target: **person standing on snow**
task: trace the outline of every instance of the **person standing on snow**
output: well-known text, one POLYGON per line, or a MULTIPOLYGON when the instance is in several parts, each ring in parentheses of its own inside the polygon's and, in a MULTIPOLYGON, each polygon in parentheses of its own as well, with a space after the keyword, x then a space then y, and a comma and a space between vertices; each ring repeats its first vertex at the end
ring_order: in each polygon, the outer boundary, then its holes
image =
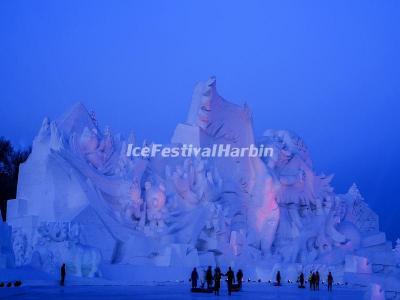
POLYGON ((235 280, 234 272, 232 271, 231 267, 229 267, 228 272, 226 274, 227 278, 228 290, 228 294, 231 295, 233 284, 235 280))
POLYGON ((221 275, 221 271, 219 267, 218 266, 215 270, 214 277, 214 293, 215 295, 219 295, 219 292, 221 284, 220 282, 222 274, 221 275))
POLYGON ((243 275, 243 271, 240 269, 239 269, 236 275, 238 286, 240 290, 242 286, 243 275))
POLYGON ((206 272, 205 278, 207 285, 207 289, 211 289, 213 280, 212 270, 211 266, 209 266, 206 272))
POLYGON ((333 278, 332 274, 331 273, 330 271, 327 278, 328 287, 328 291, 332 292, 333 278))
POLYGON ((198 269, 194 268, 191 274, 192 289, 193 288, 197 288, 197 283, 199 275, 198 276, 197 270, 198 269))
POLYGON ((61 277, 60 281, 60 285, 63 286, 64 286, 66 274, 66 267, 65 263, 63 263, 60 270, 60 277, 61 277))

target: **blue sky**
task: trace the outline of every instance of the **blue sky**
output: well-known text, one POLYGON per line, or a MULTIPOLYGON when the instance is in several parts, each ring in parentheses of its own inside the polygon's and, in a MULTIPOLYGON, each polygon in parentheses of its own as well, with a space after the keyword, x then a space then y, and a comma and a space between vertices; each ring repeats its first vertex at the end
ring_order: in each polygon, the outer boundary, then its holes
POLYGON ((255 132, 259 136, 267 128, 289 129, 303 137, 309 148, 317 171, 336 174, 333 182, 336 192, 345 192, 352 182, 356 182, 367 201, 381 217, 382 228, 393 239, 400 236, 400 223, 395 219, 400 213, 400 188, 398 182, 400 139, 400 1, 395 1, 127 1, 15 1, 3 0, 0 4, 0 133, 20 146, 29 145, 45 116, 56 118, 78 100, 96 112, 100 124, 110 126, 114 132, 128 133, 133 130, 140 139, 146 138, 159 142, 168 142, 176 124, 186 119, 193 87, 197 81, 216 75, 220 94, 237 104, 247 102, 253 111, 255 132))

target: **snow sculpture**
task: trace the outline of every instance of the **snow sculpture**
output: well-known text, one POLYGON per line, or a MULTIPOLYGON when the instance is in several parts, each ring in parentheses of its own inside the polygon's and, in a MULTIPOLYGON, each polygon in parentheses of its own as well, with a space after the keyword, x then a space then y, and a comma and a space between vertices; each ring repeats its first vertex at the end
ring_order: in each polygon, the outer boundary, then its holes
POLYGON ((393 250, 396 256, 396 258, 400 265, 400 241, 399 237, 396 241, 396 245, 394 249, 393 250))
POLYGON ((99 275, 99 267, 101 260, 100 252, 93 247, 82 245, 80 242, 80 231, 79 224, 62 222, 54 222, 46 223, 42 222, 37 229, 38 235, 37 240, 32 257, 32 264, 36 267, 40 268, 52 273, 58 272, 60 266, 65 263, 70 274, 85 277, 93 277, 99 275))
POLYGON ((101 260, 101 256, 99 252, 95 249, 91 247, 84 246, 72 243, 68 248, 70 252, 69 256, 67 259, 67 267, 70 273, 76 276, 90 277, 94 277, 100 275, 99 266, 101 260))
MULTIPOLYGON (((330 184, 332 177, 314 172, 308 151, 303 140, 294 134, 284 130, 267 130, 259 140, 254 139, 251 112, 247 105, 241 106, 226 101, 217 93, 215 77, 196 85, 186 123, 177 125, 170 145, 187 144, 204 147, 217 144, 245 147, 254 144, 274 148, 273 157, 172 157, 166 158, 159 156, 147 158, 126 156, 128 144, 136 145, 133 134, 126 140, 119 135, 112 135, 108 128, 102 130, 93 113, 89 113, 82 104, 75 105, 68 113, 53 121, 45 119, 34 141, 31 156, 20 168, 17 199, 9 202, 8 219, 13 228, 13 247, 17 266, 29 264, 52 273, 64 261, 72 273, 78 276, 100 276, 99 263, 107 270, 118 267, 190 267, 197 265, 241 266, 249 273, 265 274, 266 279, 278 268, 288 274, 319 268, 323 277, 329 269, 341 274, 347 269, 355 273, 368 271, 379 274, 399 274, 394 251, 379 228, 379 219, 366 203, 354 184, 345 195, 336 194, 330 184)), ((123 278, 125 272, 115 272, 123 278)))
POLYGON ((12 245, 11 241, 11 237, 12 231, 10 226, 3 222, 0 222, 0 269, 6 268, 10 268, 14 267, 15 261, 12 245))
POLYGON ((14 253, 16 266, 20 266, 23 265, 29 262, 30 250, 28 247, 28 238, 22 231, 18 230, 13 231, 12 248, 14 253))
POLYGON ((145 184, 145 190, 146 190, 145 194, 147 214, 148 221, 150 227, 154 229, 159 228, 164 228, 164 219, 167 212, 165 208, 166 197, 165 196, 165 187, 161 184, 155 187, 151 183, 147 181, 145 184))
POLYGON ((382 288, 382 286, 378 284, 370 284, 368 287, 368 289, 366 294, 364 297, 365 300, 384 300, 386 299, 384 291, 382 288))
POLYGON ((136 181, 134 181, 131 186, 130 189, 130 195, 132 202, 130 206, 128 207, 127 214, 137 222, 141 222, 140 221, 143 217, 143 211, 142 206, 144 202, 141 196, 141 191, 139 183, 136 181))

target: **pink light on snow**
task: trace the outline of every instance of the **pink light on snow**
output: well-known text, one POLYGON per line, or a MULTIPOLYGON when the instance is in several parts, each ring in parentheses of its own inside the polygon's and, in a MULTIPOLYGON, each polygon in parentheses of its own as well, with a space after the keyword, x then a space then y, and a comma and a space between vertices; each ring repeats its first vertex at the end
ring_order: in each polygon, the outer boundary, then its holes
POLYGON ((276 197, 275 188, 271 178, 268 178, 265 183, 264 197, 262 205, 258 210, 256 214, 256 229, 261 232, 267 220, 272 217, 273 213, 273 211, 277 209, 276 197))

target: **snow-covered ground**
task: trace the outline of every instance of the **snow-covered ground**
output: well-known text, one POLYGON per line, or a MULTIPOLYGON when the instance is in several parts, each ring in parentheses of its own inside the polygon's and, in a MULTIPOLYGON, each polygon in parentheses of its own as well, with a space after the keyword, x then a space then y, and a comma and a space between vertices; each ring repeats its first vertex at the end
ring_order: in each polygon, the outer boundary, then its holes
MULTIPOLYGON (((159 284, 152 286, 147 285, 127 286, 68 286, 63 287, 53 286, 28 286, 17 288, 0 288, 0 300, 6 299, 9 300, 14 299, 35 300, 72 299, 70 300, 83 299, 87 300, 116 299, 138 299, 142 300, 157 299, 172 299, 176 300, 183 299, 208 299, 218 297, 211 294, 194 294, 190 293, 188 284, 159 284)), ((283 299, 287 300, 294 299, 310 300, 327 299, 347 299, 352 300, 363 299, 364 295, 364 291, 358 289, 343 287, 335 287, 332 293, 327 292, 325 285, 320 291, 311 291, 308 289, 299 289, 295 286, 274 287, 266 283, 253 283, 244 285, 243 291, 235 293, 230 297, 227 294, 226 285, 222 288, 219 299, 283 299)))

